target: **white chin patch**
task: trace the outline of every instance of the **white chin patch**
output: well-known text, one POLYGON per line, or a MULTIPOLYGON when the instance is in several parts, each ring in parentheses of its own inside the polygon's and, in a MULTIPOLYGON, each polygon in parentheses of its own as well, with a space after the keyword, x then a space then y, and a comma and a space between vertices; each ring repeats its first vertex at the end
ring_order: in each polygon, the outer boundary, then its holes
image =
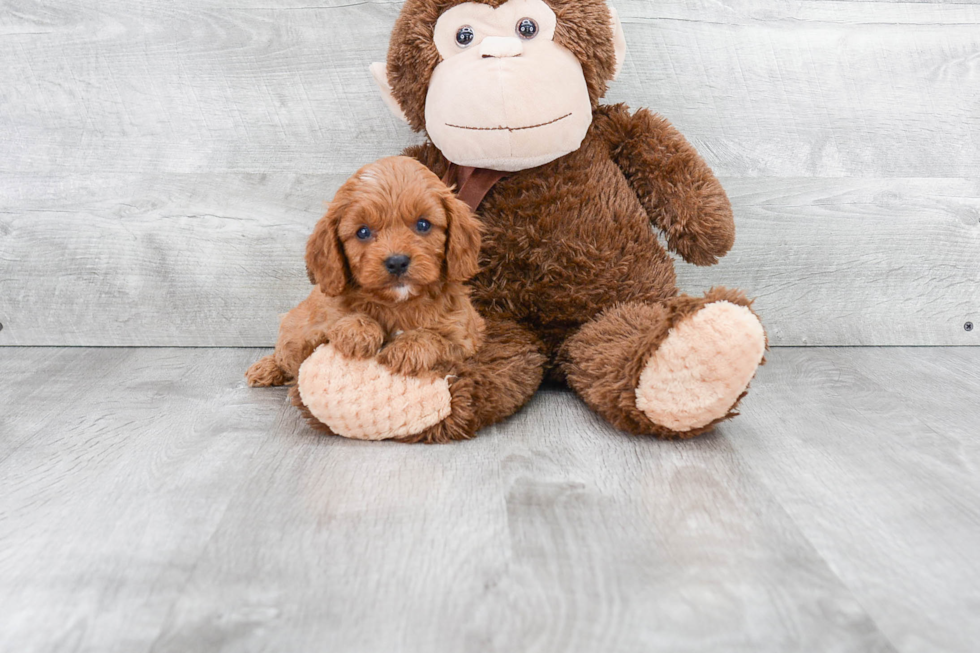
POLYGON ((400 285, 392 288, 392 293, 396 302, 403 302, 405 301, 414 295, 414 289, 408 285, 400 285))

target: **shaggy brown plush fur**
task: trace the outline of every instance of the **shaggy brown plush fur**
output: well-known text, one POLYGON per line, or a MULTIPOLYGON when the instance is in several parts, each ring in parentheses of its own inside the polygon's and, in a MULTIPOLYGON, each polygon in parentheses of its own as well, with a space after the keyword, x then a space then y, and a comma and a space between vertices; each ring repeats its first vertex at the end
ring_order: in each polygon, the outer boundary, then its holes
POLYGON ((737 401, 725 417, 699 429, 678 433, 654 423, 635 406, 635 391, 645 364, 665 339, 672 328, 710 303, 724 301, 751 308, 751 303, 741 292, 722 288, 713 288, 702 298, 679 295, 659 304, 624 303, 609 309, 580 329, 564 343, 558 357, 568 383, 588 405, 618 428, 636 434, 653 433, 665 438, 689 438, 711 430, 715 424, 736 415, 737 401))
MULTIPOLYGON (((708 167, 689 144, 667 122, 642 111, 631 116, 623 105, 597 109, 591 131, 579 150, 539 168, 510 174, 489 191, 478 212, 484 226, 480 273, 473 279, 473 297, 478 306, 530 327, 544 340, 550 358, 570 332, 605 310, 620 303, 661 303, 677 294, 673 263, 650 227, 651 223, 668 233, 668 245, 692 263, 709 265, 725 254, 734 242, 734 223, 727 197, 708 167), (612 155, 634 161, 630 176, 626 176, 612 155), (638 161, 656 160, 660 163, 641 170, 638 161), (630 179, 641 179, 642 185, 630 185, 630 179), (691 185, 677 183, 677 179, 692 180, 691 185)), ((431 143, 406 150, 441 176, 449 164, 431 143)))
MULTIPOLYGON (((541 383, 545 358, 541 351, 541 343, 529 332, 513 322, 489 318, 486 323, 484 344, 475 354, 456 368, 450 382, 452 412, 446 420, 417 434, 398 440, 403 442, 432 444, 472 438, 480 428, 491 425, 514 413, 530 399, 541 383)), ((331 430, 311 414, 301 400, 298 389, 295 385, 290 390, 291 401, 303 414, 315 429, 326 434, 332 434, 331 430)))
POLYGON ((311 277, 318 285, 309 297, 282 319, 276 351, 253 365, 245 375, 252 386, 279 385, 295 379, 300 365, 318 345, 329 342, 344 355, 355 358, 378 357, 379 362, 396 373, 415 375, 429 371, 448 372, 476 351, 483 337, 483 320, 469 302, 469 289, 461 283, 475 274, 480 240, 480 226, 471 213, 434 174, 409 157, 392 157, 364 167, 340 189, 307 243, 307 266, 311 277), (395 275, 386 268, 386 260, 396 253, 410 258, 404 274, 395 275), (421 217, 431 225, 424 233, 416 228, 421 217), (364 240, 357 236, 359 228, 369 228, 371 236, 364 240))
MULTIPOLYGON (((545 374, 566 381, 597 412, 624 431, 684 439, 710 429, 713 424, 680 433, 654 423, 636 407, 636 387, 643 369, 674 326, 712 302, 727 301, 742 307, 750 304, 740 292, 716 288, 701 298, 678 296, 673 263, 651 226, 663 232, 668 247, 692 264, 713 265, 734 243, 734 222, 728 198, 715 176, 685 138, 664 119, 643 109, 632 115, 624 105, 598 106, 616 66, 609 12, 603 0, 546 0, 559 17, 556 38, 581 61, 594 107, 594 121, 579 150, 539 167, 509 174, 488 191, 477 212, 484 226, 479 272, 472 282, 473 300, 487 320, 486 345, 456 368, 456 377, 451 383, 452 413, 446 421, 409 440, 435 442, 471 437, 478 429, 509 416, 529 399, 545 374)), ((432 30, 441 12, 463 0, 407 0, 393 32, 388 59, 389 80, 395 96, 415 130, 424 131, 426 91, 439 56, 432 42, 432 30)), ((442 178, 450 164, 430 141, 405 151, 442 178)), ((504 0, 476 0, 497 7, 504 0)), ((735 404, 721 420, 734 416, 735 404)))
MULTIPOLYGON (((623 104, 598 108, 589 134, 579 151, 536 169, 514 173, 502 180, 486 195, 478 213, 484 225, 480 272, 473 280, 473 300, 485 315, 504 317, 541 341, 546 361, 544 372, 554 379, 565 379, 592 408, 616 426, 633 433, 655 434, 665 438, 688 438, 712 429, 714 424, 682 434, 652 423, 635 406, 635 389, 641 370, 673 324, 713 301, 726 300, 739 305, 750 305, 740 292, 715 289, 702 298, 678 297, 673 263, 651 229, 651 223, 665 233, 668 246, 692 264, 709 265, 728 252, 734 241, 734 221, 726 194, 700 156, 668 122, 643 110, 631 115, 623 104)), ((427 144, 406 150, 442 176, 449 164, 433 145, 427 144)), ((477 428, 510 414, 510 406, 494 406, 490 397, 477 428)), ((529 359, 516 360, 510 372, 524 379, 534 371, 520 366, 529 359)))
MULTIPOLYGON (((485 225, 480 274, 473 280, 473 299, 484 314, 511 321, 527 341, 541 340, 547 375, 566 379, 588 404, 613 424, 634 433, 652 433, 664 437, 691 437, 712 427, 677 433, 652 423, 635 407, 635 389, 641 370, 673 324, 712 301, 723 299, 748 306, 742 293, 718 289, 701 298, 678 297, 673 263, 650 227, 655 225, 665 236, 668 247, 692 264, 711 265, 729 251, 734 242, 734 221, 728 198, 715 176, 684 137, 664 119, 643 109, 632 115, 624 105, 598 106, 615 66, 608 9, 602 0, 546 0, 559 17, 557 39, 581 60, 595 109, 593 125, 580 150, 538 168, 510 174, 489 191, 477 213, 485 225)), ((424 105, 429 78, 439 59, 430 38, 439 14, 459 1, 408 0, 398 20, 389 49, 388 68, 393 91, 415 129, 424 131, 424 105)), ((450 164, 431 143, 406 150, 442 177, 450 164)), ((476 428, 510 414, 514 407, 486 395, 476 428)), ((517 357, 509 369, 516 379, 536 375, 536 371, 524 366, 535 359, 517 357)), ((488 0, 486 4, 499 7, 503 0, 488 0)), ((469 370, 479 369, 473 359, 469 370)))

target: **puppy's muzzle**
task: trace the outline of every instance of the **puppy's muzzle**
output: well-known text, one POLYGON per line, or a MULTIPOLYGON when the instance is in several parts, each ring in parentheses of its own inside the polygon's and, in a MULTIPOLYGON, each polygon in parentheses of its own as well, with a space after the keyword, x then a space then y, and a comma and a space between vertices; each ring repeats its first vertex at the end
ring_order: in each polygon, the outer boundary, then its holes
POLYGON ((385 259, 384 265, 389 274, 399 277, 405 274, 408 270, 412 259, 408 255, 402 254, 394 254, 385 259))

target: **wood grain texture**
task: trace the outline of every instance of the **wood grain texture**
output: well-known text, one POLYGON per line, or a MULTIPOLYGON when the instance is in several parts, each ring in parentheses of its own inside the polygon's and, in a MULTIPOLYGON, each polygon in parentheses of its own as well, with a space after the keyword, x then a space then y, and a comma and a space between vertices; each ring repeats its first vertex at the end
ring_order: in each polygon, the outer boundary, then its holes
POLYGON ((725 431, 732 444, 860 602, 889 640, 901 651, 969 651, 980 637, 980 514, 980 443, 977 438, 980 421, 980 348, 882 350, 851 348, 810 350, 780 349, 755 385, 755 397, 745 411, 748 419, 735 420, 725 431))
POLYGON ((34 176, 6 177, 9 201, 32 203, 38 210, 0 216, 0 324, 0 344, 33 345, 59 343, 75 345, 267 345, 274 342, 279 313, 289 309, 310 292, 304 264, 305 241, 342 177, 325 176, 227 174, 223 175, 130 175, 46 178, 39 191, 34 176), (63 213, 64 203, 72 203, 73 212, 63 213))
POLYGON ((98 358, 95 354, 88 354, 87 359, 98 359, 97 365, 79 367, 80 353, 66 348, 31 350, 1 348, 0 354, 0 463, 28 443, 43 426, 61 417, 66 406, 83 405, 92 397, 92 387, 113 378, 121 366, 131 359, 131 350, 122 349, 115 353, 98 358), (60 401, 51 401, 56 396, 60 401), (72 371, 65 375, 65 369, 72 371))
POLYGON ((292 649, 354 651, 582 651, 703 650, 706 645, 729 651, 833 650, 838 651, 893 651, 849 591, 837 581, 779 508, 744 470, 726 441, 713 439, 682 447, 624 436, 599 423, 570 393, 546 391, 515 419, 459 447, 381 447, 335 440, 308 440, 297 446, 274 445, 249 487, 228 510, 225 527, 212 540, 152 650, 162 652, 268 650, 290 640, 292 649), (288 542, 302 542, 302 555, 290 551, 288 542))
POLYGON ((248 392, 239 370, 258 354, 251 350, 41 350, 7 348, 0 351, 0 507, 0 650, 41 651, 145 651, 165 620, 168 609, 221 520, 230 499, 247 479, 242 473, 286 406, 281 398, 248 392), (7 382, 16 372, 22 373, 17 383, 7 382))
MULTIPOLYGON (((387 115, 367 72, 368 63, 384 59, 389 32, 400 2, 318 2, 275 6, 252 2, 166 0, 54 3, 35 0, 10 0, 0 23, 4 66, 0 79, 4 102, 0 126, 9 135, 0 171, 199 172, 217 171, 347 173, 360 163, 397 151, 413 137, 387 115)), ((694 141, 722 176, 976 177, 980 172, 980 114, 972 88, 979 88, 980 8, 971 4, 806 1, 775 7, 760 0, 732 3, 617 1, 631 50, 623 74, 610 91, 609 99, 660 110, 694 141)))
MULTIPOLYGON (((357 167, 419 139, 386 114, 366 67, 383 56, 399 2, 211 0, 83 1, 8 0, 0 12, 0 131, 5 135, 0 176, 0 345, 94 345, 267 346, 273 342, 277 315, 305 295, 301 244, 334 189, 357 167)), ((619 0, 630 49, 622 77, 610 89, 609 99, 660 110, 688 136, 722 177, 735 203, 739 235, 736 250, 715 269, 680 268, 681 288, 694 292, 717 284, 741 287, 758 300, 774 345, 979 345, 980 329, 966 333, 964 322, 980 323, 980 107, 980 6, 974 4, 810 1, 792 3, 619 0)))
MULTIPOLYGON (((0 175, 0 198, 23 209, 0 216, 0 345, 91 345, 268 346, 274 342, 280 314, 298 303, 310 290, 303 263, 304 242, 344 175, 192 174, 74 176, 37 178, 30 175, 0 175)), ((697 268, 678 262, 680 288, 694 294, 717 284, 739 287, 755 298, 774 345, 893 345, 980 344, 980 328, 968 333, 963 327, 969 319, 980 325, 980 182, 973 180, 725 179, 738 219, 737 247, 715 268, 697 268)))
POLYGON ((722 175, 811 177, 977 177, 980 172, 980 108, 971 89, 980 89, 980 6, 973 4, 823 1, 790 3, 687 1, 649 2, 630 0, 614 3, 621 8, 629 51, 622 82, 612 88, 609 99, 655 108, 674 121, 722 175))
MULTIPOLYGON (((757 408, 789 401, 810 384, 834 385, 825 350, 807 350, 804 376, 794 353, 776 352, 742 418, 713 435, 683 443, 632 437, 611 430, 565 390, 543 390, 523 412, 470 442, 430 447, 355 442, 315 435, 303 424, 281 390, 246 390, 237 371, 255 350, 0 349, 0 375, 63 363, 63 377, 88 388, 55 415, 37 415, 51 400, 4 382, 0 400, 16 409, 2 425, 24 443, 0 461, 0 650, 121 652, 306 650, 439 652, 492 651, 902 651, 881 624, 914 608, 932 609, 972 597, 976 561, 959 556, 963 581, 928 585, 916 595, 880 596, 858 582, 852 588, 808 538, 793 497, 783 506, 782 489, 756 469, 769 456, 770 438, 744 436, 770 416, 757 408)), ((823 547, 857 537, 929 540, 917 515, 897 515, 883 524, 857 520, 831 528, 816 541, 823 547)), ((863 573, 881 588, 903 583, 904 570, 870 564, 863 573)), ((964 550, 973 542, 965 528, 929 552, 939 558, 964 550)), ((841 396, 854 410, 828 426, 846 435, 863 397, 847 391, 841 396)), ((936 507, 954 516, 975 490, 969 485, 959 499, 938 494, 936 507)), ((889 380, 936 382, 944 371, 926 367, 889 380)), ((961 610, 935 625, 971 633, 961 610)), ((868 438, 888 437, 896 424, 884 417, 868 438)), ((911 441, 906 456, 930 456, 926 442, 911 441)), ((944 468, 929 467, 938 485, 957 482, 944 468)), ((885 352, 887 370, 900 367, 901 354, 885 352)), ((922 575, 937 564, 931 556, 916 563, 922 575)), ((810 421, 801 416, 792 425, 804 433, 810 421)), ((968 651, 954 640, 948 651, 968 651)), ((965 350, 976 364, 980 350, 965 350)), ((867 392, 884 392, 869 380, 867 392)))

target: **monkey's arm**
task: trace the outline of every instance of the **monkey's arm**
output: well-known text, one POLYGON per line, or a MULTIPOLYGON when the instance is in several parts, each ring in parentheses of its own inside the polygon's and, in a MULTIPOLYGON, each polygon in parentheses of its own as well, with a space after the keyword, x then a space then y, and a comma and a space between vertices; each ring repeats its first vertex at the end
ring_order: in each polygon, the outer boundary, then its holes
POLYGON ((624 104, 598 107, 595 118, 597 127, 607 143, 613 160, 622 171, 650 218, 666 236, 669 248, 690 263, 698 265, 713 265, 734 245, 735 231, 731 205, 725 192, 708 166, 681 134, 664 118, 642 108, 632 115, 624 104))

